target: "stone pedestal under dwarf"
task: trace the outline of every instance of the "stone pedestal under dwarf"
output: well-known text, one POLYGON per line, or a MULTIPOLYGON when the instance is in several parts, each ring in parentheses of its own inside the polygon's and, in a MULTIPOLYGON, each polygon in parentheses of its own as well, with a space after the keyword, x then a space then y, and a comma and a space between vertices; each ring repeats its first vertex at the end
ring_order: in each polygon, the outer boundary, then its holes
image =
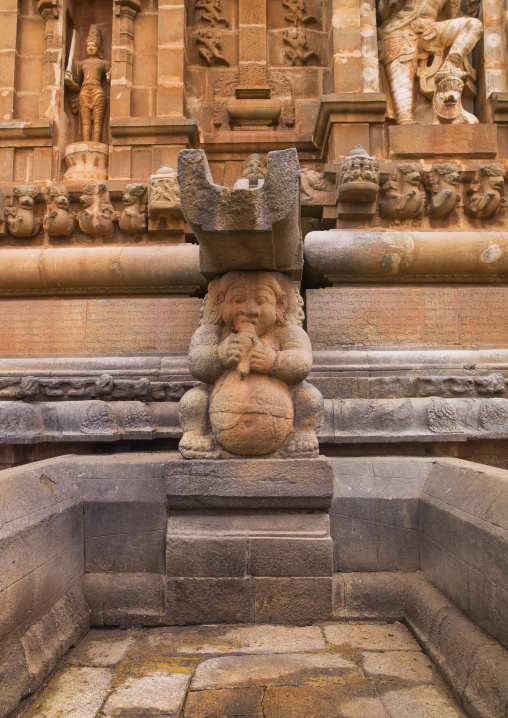
POLYGON ((180 414, 183 433, 179 448, 185 458, 208 458, 232 455, 250 456, 271 455, 292 456, 317 456, 319 448, 316 433, 322 418, 323 401, 320 393, 305 381, 312 367, 312 352, 309 338, 302 328, 302 301, 295 281, 278 272, 250 271, 231 271, 211 281, 204 303, 201 325, 193 336, 189 352, 190 373, 205 384, 189 391, 180 401, 180 414))

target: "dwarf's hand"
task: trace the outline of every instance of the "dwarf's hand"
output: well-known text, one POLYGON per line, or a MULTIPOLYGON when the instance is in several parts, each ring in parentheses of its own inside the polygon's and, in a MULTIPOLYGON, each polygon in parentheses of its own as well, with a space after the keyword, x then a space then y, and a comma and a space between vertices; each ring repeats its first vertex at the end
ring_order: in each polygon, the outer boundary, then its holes
POLYGON ((262 343, 259 339, 255 339, 254 346, 250 356, 250 362, 251 370, 258 373, 269 374, 271 371, 274 365, 277 353, 273 348, 266 343, 262 343))
POLYGON ((252 344, 251 339, 245 334, 238 333, 229 335, 218 347, 219 357, 225 367, 230 368, 237 366, 240 361, 247 352, 252 344))

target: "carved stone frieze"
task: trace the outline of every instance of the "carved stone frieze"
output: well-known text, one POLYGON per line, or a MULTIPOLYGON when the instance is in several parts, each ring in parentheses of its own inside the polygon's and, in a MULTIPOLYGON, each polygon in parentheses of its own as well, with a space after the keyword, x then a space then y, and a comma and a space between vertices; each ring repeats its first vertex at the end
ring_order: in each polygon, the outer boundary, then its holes
POLYGON ((99 398, 106 401, 119 401, 139 400, 152 401, 179 401, 186 391, 196 386, 198 382, 191 379, 184 381, 165 381, 143 377, 132 379, 118 379, 109 374, 103 374, 97 377, 38 377, 34 376, 16 377, 0 376, 0 401, 12 401, 28 399, 35 402, 44 401, 86 400, 99 398))
POLYGON ((107 188, 105 184, 98 182, 85 186, 80 201, 85 208, 79 218, 79 225, 82 231, 94 237, 108 237, 112 235, 114 230, 114 223, 117 219, 117 217, 110 200, 110 196, 107 188))
POLYGON ((302 168, 300 171, 301 187, 301 201, 302 205, 333 205, 335 200, 335 190, 334 185, 331 180, 325 177, 324 173, 310 168, 302 168))
POLYGON ((146 206, 142 205, 146 195, 147 185, 143 183, 135 183, 127 185, 122 200, 125 208, 121 213, 117 213, 120 229, 126 234, 130 236, 138 236, 144 234, 147 229, 147 215, 146 206))
POLYGON ((370 157, 361 145, 357 145, 340 162, 337 181, 338 218, 369 218, 374 216, 379 188, 379 161, 374 157, 370 157))
POLYGON ((495 215, 498 211, 506 206, 506 201, 504 185, 505 173, 503 166, 499 163, 492 163, 481 167, 475 174, 471 182, 467 192, 469 198, 465 207, 465 211, 467 215, 474 219, 483 219, 495 215))
POLYGON ((286 46, 285 51, 285 55, 292 66, 303 66, 311 64, 313 61, 318 62, 318 55, 313 51, 309 49, 307 42, 307 35, 304 28, 296 27, 285 30, 283 34, 283 41, 286 46))
POLYGON ((37 195, 37 187, 28 185, 13 186, 12 202, 5 207, 5 215, 9 231, 14 237, 23 238, 33 237, 39 233, 42 223, 42 219, 36 217, 35 212, 35 199, 37 195))
POLYGON ((202 59, 207 66, 222 65, 229 66, 229 61, 221 53, 221 36, 218 30, 221 26, 225 27, 229 27, 229 21, 221 15, 222 10, 220 0, 196 0, 195 5, 195 10, 199 12, 199 18, 201 22, 194 34, 195 40, 198 50, 198 57, 202 59))
POLYGON ((459 187, 460 179, 459 166, 449 163, 433 165, 432 169, 426 176, 426 180, 430 195, 430 200, 427 206, 427 211, 430 216, 434 218, 442 218, 446 217, 454 210, 458 203, 460 198, 459 187))
POLYGON ((46 190, 46 205, 47 209, 43 222, 43 228, 49 237, 69 237, 74 231, 77 225, 78 221, 76 212, 71 211, 70 197, 68 189, 63 185, 53 185, 46 190))
POLYGON ((406 163, 398 166, 381 188, 382 199, 379 204, 380 216, 392 219, 413 219, 421 214, 425 199, 425 192, 422 184, 423 168, 419 163, 406 163))

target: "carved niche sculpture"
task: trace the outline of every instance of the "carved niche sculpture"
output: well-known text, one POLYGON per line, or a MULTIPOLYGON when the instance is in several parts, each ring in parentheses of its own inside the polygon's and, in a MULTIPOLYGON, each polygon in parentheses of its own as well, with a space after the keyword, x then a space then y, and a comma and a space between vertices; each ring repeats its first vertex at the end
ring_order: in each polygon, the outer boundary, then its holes
POLYGON ((286 46, 285 55, 293 66, 302 66, 307 65, 314 59, 317 63, 318 58, 316 53, 310 50, 307 45, 307 34, 303 28, 295 27, 284 30, 283 37, 283 41, 286 46))
POLYGON ((302 168, 300 172, 301 188, 301 201, 302 205, 334 205, 334 186, 331 180, 325 177, 324 173, 308 168, 302 168))
POLYGON ((78 221, 76 212, 71 212, 70 198, 68 188, 62 185, 53 185, 46 190, 46 201, 47 211, 43 221, 43 228, 50 237, 67 237, 71 235, 76 227, 78 221))
POLYGON ((481 219, 492 216, 500 209, 506 207, 506 198, 504 194, 504 185, 505 171, 502 165, 498 163, 491 164, 482 166, 475 174, 468 189, 469 200, 465 207, 465 211, 467 215, 474 219, 481 219))
POLYGON ((27 185, 13 186, 13 192, 12 203, 5 208, 5 213, 7 224, 10 234, 16 237, 33 237, 38 234, 43 220, 35 217, 35 199, 37 195, 37 187, 27 185))
POLYGON ((307 43, 307 35, 305 29, 308 24, 313 23, 317 23, 317 17, 308 13, 307 10, 305 0, 282 0, 282 5, 288 11, 284 19, 294 27, 284 30, 283 37, 283 43, 287 46, 285 49, 285 55, 293 66, 303 66, 313 62, 318 63, 319 59, 316 53, 309 49, 307 43))
POLYGON ((448 216, 455 208, 460 198, 458 189, 460 181, 459 165, 448 163, 434 165, 426 178, 427 185, 430 193, 430 200, 426 210, 431 218, 443 218, 448 216))
POLYGON ((278 272, 248 271, 231 271, 211 281, 203 308, 201 325, 193 336, 189 352, 189 364, 192 375, 204 383, 185 394, 180 403, 180 417, 183 433, 179 449, 185 458, 205 458, 232 455, 264 455, 313 456, 318 454, 316 431, 322 418, 323 402, 320 392, 304 381, 310 372, 312 364, 312 352, 309 338, 301 326, 302 320, 301 298, 294 280, 278 272))
POLYGON ((379 161, 374 157, 370 157, 361 145, 357 145, 342 159, 339 168, 337 183, 338 218, 370 218, 374 216, 376 207, 376 202, 379 190, 379 161))
MULTIPOLYGON (((230 71, 219 75, 214 84, 213 109, 213 120, 215 126, 234 124, 234 119, 230 117, 228 108, 231 98, 235 98, 236 90, 240 82, 240 76, 238 72, 230 71)), ((288 77, 276 71, 267 71, 266 83, 270 89, 270 98, 280 101, 281 109, 277 121, 287 127, 294 125, 295 119, 295 109, 292 86, 288 77)))
POLYGON ((462 73, 438 73, 436 76, 436 89, 433 99, 433 107, 434 111, 433 120, 433 124, 476 124, 480 122, 473 114, 466 111, 462 106, 462 95, 464 88, 464 80, 466 76, 462 73))
POLYGON ((200 17, 201 21, 208 24, 207 26, 198 27, 195 33, 195 41, 198 48, 198 55, 208 66, 219 65, 229 66, 229 62, 224 56, 220 54, 221 46, 221 34, 215 29, 222 24, 225 28, 229 26, 229 21, 221 16, 221 4, 220 0, 196 0, 195 5, 195 10, 201 10, 200 17))
POLYGON ((382 199, 379 204, 380 216, 392 219, 404 220, 416 218, 422 211, 425 199, 425 192, 422 185, 423 167, 418 163, 406 163, 398 166, 381 188, 382 199))
POLYGON ((414 124, 413 105, 413 93, 415 80, 418 76, 420 90, 424 96, 431 98, 434 93, 437 72, 444 74, 462 72, 472 77, 475 73, 466 58, 481 37, 483 30, 483 23, 474 17, 478 10, 480 0, 404 0, 397 2, 390 0, 380 0, 378 7, 380 46, 380 53, 391 95, 395 117, 398 124, 414 124), (449 19, 437 20, 446 13, 449 19))
POLYGON ((93 183, 85 186, 80 201, 85 208, 79 218, 79 225, 82 231, 94 237, 107 237, 111 236, 114 230, 114 223, 117 219, 116 214, 111 203, 109 193, 105 184, 101 183, 93 183))
POLYGON ((234 185, 235 188, 254 189, 262 186, 263 185, 266 173, 266 166, 262 158, 259 154, 252 154, 245 160, 241 178, 234 185))
POLYGON ((135 236, 144 234, 147 229, 147 220, 146 207, 142 206, 142 202, 147 190, 147 185, 143 183, 128 184, 122 199, 125 208, 121 213, 117 213, 120 229, 126 234, 130 236, 135 236))
POLYGON ((180 198, 180 189, 176 173, 170 166, 164 165, 154 174, 150 176, 148 186, 148 201, 147 208, 149 221, 147 230, 152 234, 162 234, 172 229, 183 230, 183 216, 180 198))
POLYGON ((71 90, 79 93, 78 98, 72 104, 73 113, 79 114, 80 124, 80 130, 84 141, 101 142, 102 132, 107 103, 107 99, 102 84, 104 79, 110 83, 110 63, 104 59, 101 29, 96 25, 91 25, 86 44, 86 59, 77 63, 75 75, 71 69, 65 71, 65 85, 71 90))

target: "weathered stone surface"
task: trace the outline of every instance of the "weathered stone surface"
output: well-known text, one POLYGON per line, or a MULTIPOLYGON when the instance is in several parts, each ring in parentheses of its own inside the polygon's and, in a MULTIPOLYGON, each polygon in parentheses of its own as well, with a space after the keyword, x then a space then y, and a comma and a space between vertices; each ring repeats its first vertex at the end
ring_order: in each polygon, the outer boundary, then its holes
MULTIPOLYGON (((266 718, 279 718, 282 714, 286 718, 308 718, 311 714, 312 718, 388 718, 380 700, 377 696, 373 696, 371 691, 362 694, 355 696, 355 691, 350 689, 348 685, 335 684, 331 686, 325 686, 306 685, 290 687, 268 687, 263 702, 264 713, 266 718)), ((355 675, 352 682, 358 685, 358 680, 355 675)), ((399 718, 396 714, 392 718, 399 718)))
POLYGON ((192 690, 218 689, 232 686, 245 687, 260 685, 290 685, 304 683, 322 682, 331 676, 340 676, 355 673, 359 676, 359 670, 355 664, 338 655, 306 654, 277 654, 279 655, 260 656, 223 657, 208 659, 199 665, 193 677, 191 685, 192 690))
POLYGON ((334 623, 324 627, 325 636, 329 644, 335 646, 350 646, 357 649, 366 649, 370 651, 385 651, 388 644, 391 651, 421 651, 420 647, 406 627, 399 623, 394 624, 354 623, 334 623))
POLYGON ((384 651, 377 654, 375 651, 363 652, 363 667, 367 674, 379 676, 384 682, 400 680, 409 680, 422 683, 430 683, 437 682, 438 674, 427 657, 413 649, 412 651, 384 651))
POLYGON ((164 599, 163 578, 160 574, 140 573, 102 573, 85 573, 82 580, 83 589, 86 600, 91 612, 90 623, 94 626, 121 626, 125 627, 141 625, 160 625, 164 599))
POLYGON ((297 627, 293 626, 253 626, 236 627, 202 626, 183 628, 165 628, 145 634, 146 645, 160 654, 169 651, 173 654, 218 654, 228 652, 233 644, 235 654, 246 654, 297 653, 324 650, 325 644, 320 628, 316 626, 297 627))
POLYGON ((325 459, 260 460, 255 459, 245 460, 238 459, 215 462, 202 460, 178 462, 169 466, 166 488, 169 506, 173 508, 227 507, 290 508, 325 508, 329 506, 332 490, 332 470, 325 459))
POLYGON ((125 657, 127 653, 134 644, 135 640, 135 635, 128 631, 119 631, 109 630, 107 631, 95 630, 86 635, 76 648, 73 649, 66 658, 66 662, 72 665, 90 666, 99 667, 108 667, 118 665, 125 657))
POLYGON ((334 573, 333 584, 333 615, 335 619, 350 620, 368 619, 394 621, 404 619, 405 613, 408 585, 415 575, 411 572, 383 572, 378 571, 365 573, 357 572, 334 573))
POLYGON ((26 714, 29 718, 58 718, 62 713, 63 706, 77 718, 95 718, 104 701, 112 687, 115 675, 109 668, 72 667, 66 667, 53 678, 44 689, 41 694, 28 710, 26 714))
POLYGON ((420 686, 412 688, 405 688, 399 687, 395 690, 382 691, 381 700, 383 705, 390 717, 407 716, 407 718, 464 718, 465 715, 442 687, 430 686, 420 686))
POLYGON ((217 274, 236 269, 278 270, 291 273, 296 279, 300 278, 303 263, 301 237, 299 226, 299 166, 296 150, 288 150, 269 153, 264 186, 259 190, 235 190, 213 184, 204 150, 183 150, 179 156, 178 174, 181 188, 182 209, 200 244, 200 270, 209 278, 217 274))
POLYGON ((219 715, 223 718, 235 718, 240 715, 244 718, 263 718, 262 701, 265 690, 261 687, 256 688, 208 690, 204 691, 191 691, 187 697, 184 714, 185 718, 211 718, 219 715))
POLYGON ((128 677, 113 689, 102 708, 101 712, 109 718, 116 716, 137 714, 146 716, 178 715, 187 692, 187 688, 191 677, 189 673, 173 673, 154 670, 139 676, 128 677))
POLYGON ((186 459, 214 459, 233 456, 276 456, 292 458, 318 456, 319 449, 316 432, 321 422, 323 407, 322 397, 313 386, 304 381, 312 368, 312 352, 308 337, 302 327, 301 299, 296 284, 284 274, 254 271, 233 271, 211 280, 203 307, 201 325, 193 335, 189 351, 189 368, 194 377, 204 383, 191 390, 180 401, 179 411, 183 434, 178 448, 186 459))

